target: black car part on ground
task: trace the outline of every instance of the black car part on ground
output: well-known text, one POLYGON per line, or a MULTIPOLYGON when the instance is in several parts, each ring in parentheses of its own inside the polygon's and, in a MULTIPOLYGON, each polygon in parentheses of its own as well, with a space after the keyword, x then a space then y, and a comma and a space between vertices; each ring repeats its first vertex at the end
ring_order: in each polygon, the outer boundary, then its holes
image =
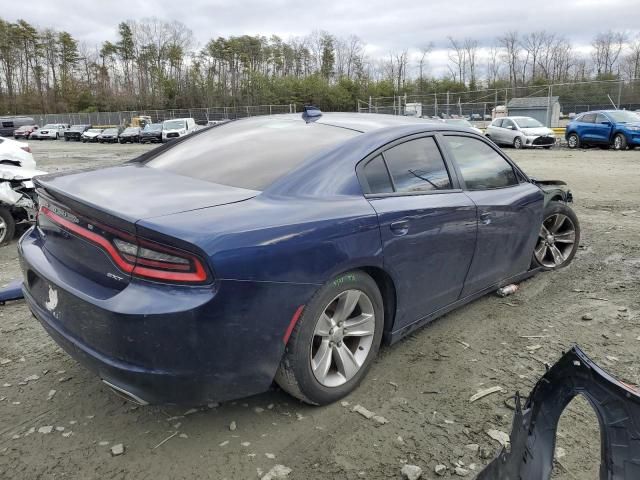
POLYGON ((550 478, 552 472, 558 422, 565 408, 576 395, 582 394, 592 406, 599 421, 601 450, 600 480, 630 480, 640 478, 640 393, 634 388, 618 380, 603 370, 589 358, 578 346, 574 346, 555 363, 535 385, 523 408, 518 394, 516 392, 516 407, 510 439, 510 449, 503 448, 497 457, 479 473, 476 480, 545 480, 550 478))

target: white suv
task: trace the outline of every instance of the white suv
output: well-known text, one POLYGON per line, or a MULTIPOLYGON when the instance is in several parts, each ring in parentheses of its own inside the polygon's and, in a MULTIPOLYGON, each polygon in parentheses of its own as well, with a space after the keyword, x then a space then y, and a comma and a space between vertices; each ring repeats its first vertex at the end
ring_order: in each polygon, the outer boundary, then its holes
POLYGON ((31 134, 31 138, 40 140, 47 139, 60 139, 64 137, 64 132, 69 128, 69 124, 48 124, 37 130, 31 134))

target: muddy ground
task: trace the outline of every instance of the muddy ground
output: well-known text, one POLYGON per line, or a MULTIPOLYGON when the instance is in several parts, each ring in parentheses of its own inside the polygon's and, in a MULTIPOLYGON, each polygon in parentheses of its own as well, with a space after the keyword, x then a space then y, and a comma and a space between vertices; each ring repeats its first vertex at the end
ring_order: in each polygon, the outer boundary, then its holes
MULTIPOLYGON (((492 428, 508 432, 513 412, 502 403, 517 390, 527 393, 544 370, 543 361, 553 362, 571 345, 578 342, 595 361, 629 383, 640 384, 640 293, 640 151, 573 151, 559 149, 551 151, 508 151, 528 173, 539 178, 565 179, 570 183, 582 228, 582 246, 571 267, 558 272, 541 274, 521 284, 520 292, 503 300, 492 294, 440 319, 396 345, 384 348, 365 381, 346 401, 323 408, 307 407, 277 390, 193 413, 178 408, 138 407, 120 399, 65 354, 45 333, 21 300, 0 308, 0 359, 12 360, 0 367, 0 478, 25 479, 163 479, 254 479, 278 463, 290 467, 293 479, 362 478, 401 478, 400 469, 405 462, 422 467, 424 478, 437 478, 433 468, 440 463, 448 467, 445 476, 453 476, 453 463, 459 461, 476 473, 488 460, 480 455, 496 452, 500 446, 484 432, 492 428), (389 419, 389 424, 379 425, 350 410, 357 403, 389 419), (470 404, 468 398, 479 390, 498 385, 505 390, 470 404), (124 444, 125 454, 113 458, 109 451, 114 444, 124 444), (470 444, 479 444, 480 453, 464 447, 470 444), (40 427, 53 427, 52 433, 38 433, 40 427), (525 348, 537 344, 542 347, 532 353, 525 348), (594 317, 590 322, 580 319, 587 313, 594 317), (522 337, 534 335, 544 336, 535 340, 522 337), (228 429, 236 421, 237 430, 228 429)), ((565 454, 556 464, 554 479, 596 478, 599 460, 599 440, 595 416, 584 400, 572 403, 561 421, 559 443, 565 454)), ((121 162, 149 148, 141 146, 67 144, 63 142, 31 142, 39 167, 49 171, 121 162)), ((15 242, 0 249, 0 285, 19 275, 15 242)))

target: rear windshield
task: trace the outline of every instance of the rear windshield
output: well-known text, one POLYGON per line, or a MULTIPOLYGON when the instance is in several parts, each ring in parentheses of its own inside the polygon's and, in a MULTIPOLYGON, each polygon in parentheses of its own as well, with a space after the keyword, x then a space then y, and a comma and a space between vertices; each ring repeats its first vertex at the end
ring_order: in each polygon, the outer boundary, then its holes
POLYGON ((148 161, 147 166, 215 183, 255 190, 262 190, 269 185, 298 166, 308 157, 330 147, 335 146, 357 135, 356 131, 314 123, 307 124, 299 119, 288 119, 263 117, 230 122, 200 133, 178 144, 148 161))
POLYGON ((149 124, 144 127, 144 131, 146 132, 153 131, 161 131, 162 129, 162 124, 149 124))

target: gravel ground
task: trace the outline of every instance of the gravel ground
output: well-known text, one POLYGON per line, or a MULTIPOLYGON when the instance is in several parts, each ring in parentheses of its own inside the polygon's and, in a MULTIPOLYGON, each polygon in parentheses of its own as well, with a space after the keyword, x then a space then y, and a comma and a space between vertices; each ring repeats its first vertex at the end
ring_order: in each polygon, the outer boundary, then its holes
MULTIPOLYGON (((365 381, 345 402, 315 409, 297 402, 276 389, 254 397, 191 411, 176 408, 138 407, 120 399, 60 350, 31 316, 22 300, 0 307, 0 358, 11 361, 0 365, 0 478, 161 479, 230 479, 259 478, 278 463, 290 467, 293 479, 360 478, 401 478, 400 470, 406 462, 423 468, 423 478, 440 478, 433 471, 438 463, 448 466, 444 476, 453 476, 454 462, 461 461, 472 471, 478 471, 500 447, 484 433, 491 428, 509 432, 512 414, 503 401, 517 390, 526 394, 544 372, 543 360, 552 363, 575 342, 602 366, 629 383, 640 384, 639 352, 640 204, 640 152, 559 149, 551 151, 508 151, 532 177, 568 180, 575 197, 575 209, 582 223, 582 245, 572 265, 562 271, 542 274, 521 284, 519 292, 505 299, 489 295, 440 319, 392 347, 384 348, 365 381), (382 426, 351 411, 357 403, 389 420, 382 426), (469 397, 482 388, 501 386, 505 390, 469 404, 469 397), (111 447, 122 443, 125 454, 111 456, 111 447), (580 320, 586 312, 594 316, 591 322, 580 320), (542 347, 532 353, 525 348, 536 344, 542 347), (479 444, 479 453, 466 447, 470 444, 479 444), (528 335, 543 335, 538 339, 522 338, 528 335)), ((557 442, 566 454, 556 464, 554 479, 598 478, 599 440, 596 417, 584 399, 570 404, 561 421, 557 442)), ((49 171, 114 164, 151 148, 142 146, 68 144, 64 142, 31 142, 39 167, 49 171)), ((19 275, 15 242, 0 249, 0 285, 19 275)))

